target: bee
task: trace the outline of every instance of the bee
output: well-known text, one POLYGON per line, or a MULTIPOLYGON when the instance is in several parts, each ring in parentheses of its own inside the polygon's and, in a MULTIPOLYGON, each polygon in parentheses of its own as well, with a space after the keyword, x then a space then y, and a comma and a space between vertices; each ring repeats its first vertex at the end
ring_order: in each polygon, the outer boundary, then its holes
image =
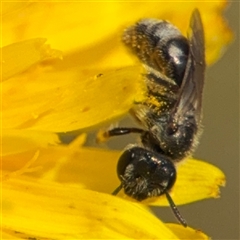
POLYGON ((145 19, 141 20, 134 25, 126 29, 123 35, 123 43, 135 54, 145 67, 146 71, 144 78, 147 89, 147 97, 145 102, 136 103, 131 112, 142 126, 142 128, 115 128, 106 132, 107 137, 132 133, 140 133, 141 144, 129 145, 120 157, 117 168, 117 173, 121 182, 120 186, 112 193, 115 195, 122 189, 124 189, 125 194, 139 201, 152 197, 159 196, 165 194, 174 213, 180 223, 186 227, 187 223, 181 215, 169 194, 176 180, 177 174, 175 164, 185 158, 191 155, 197 144, 197 140, 201 129, 202 92, 204 83, 205 62, 204 43, 204 36, 203 27, 199 11, 195 9, 192 14, 190 22, 190 33, 186 39, 177 28, 167 21, 151 19, 145 19))

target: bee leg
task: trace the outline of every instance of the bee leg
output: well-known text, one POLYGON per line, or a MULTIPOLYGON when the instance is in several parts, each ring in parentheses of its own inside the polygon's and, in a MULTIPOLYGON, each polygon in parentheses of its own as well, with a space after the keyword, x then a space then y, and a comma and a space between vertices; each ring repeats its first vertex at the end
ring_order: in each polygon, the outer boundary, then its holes
POLYGON ((114 136, 127 135, 125 134, 136 133, 143 134, 145 131, 143 129, 137 128, 130 128, 121 127, 117 128, 114 128, 110 130, 102 132, 98 132, 97 138, 97 142, 104 142, 109 138, 114 136))

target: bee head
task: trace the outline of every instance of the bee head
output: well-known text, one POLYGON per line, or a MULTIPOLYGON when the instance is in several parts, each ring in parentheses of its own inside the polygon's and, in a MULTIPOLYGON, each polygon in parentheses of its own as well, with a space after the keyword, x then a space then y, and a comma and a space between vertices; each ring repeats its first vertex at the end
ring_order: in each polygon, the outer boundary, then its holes
POLYGON ((152 197, 158 196, 163 194, 167 191, 171 189, 175 182, 176 178, 176 171, 174 166, 172 162, 165 156, 148 150, 140 147, 131 147, 124 152, 121 156, 118 163, 117 170, 118 176, 121 181, 122 188, 123 188, 125 193, 130 196, 139 201, 141 201, 147 198, 152 197))

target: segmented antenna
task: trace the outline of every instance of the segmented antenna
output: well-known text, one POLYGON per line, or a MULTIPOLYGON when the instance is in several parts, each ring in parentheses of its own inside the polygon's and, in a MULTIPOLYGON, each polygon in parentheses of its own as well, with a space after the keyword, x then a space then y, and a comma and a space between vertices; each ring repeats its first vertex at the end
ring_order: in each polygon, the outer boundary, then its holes
MULTIPOLYGON (((165 193, 170 206, 173 212, 173 213, 178 221, 185 227, 187 227, 187 223, 185 219, 183 218, 175 204, 172 199, 168 192, 165 193)), ((112 193, 112 195, 117 195, 123 187, 121 183, 112 193)))
POLYGON ((112 193, 112 195, 117 195, 119 193, 123 186, 122 185, 121 183, 120 186, 117 187, 112 193))
POLYGON ((168 192, 165 193, 170 206, 175 216, 180 223, 185 227, 187 227, 187 223, 185 219, 183 218, 175 204, 172 199, 168 192))

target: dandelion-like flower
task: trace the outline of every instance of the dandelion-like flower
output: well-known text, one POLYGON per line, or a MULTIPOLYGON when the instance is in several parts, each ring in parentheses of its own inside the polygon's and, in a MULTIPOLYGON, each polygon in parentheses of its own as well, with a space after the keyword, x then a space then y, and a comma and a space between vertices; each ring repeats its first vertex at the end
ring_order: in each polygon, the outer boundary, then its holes
MULTIPOLYGON (((169 20, 185 33, 192 10, 197 7, 203 12, 203 23, 214 22, 211 28, 206 27, 206 50, 207 62, 211 64, 218 59, 222 51, 231 40, 231 33, 216 10, 225 8, 224 2, 202 3, 189 2, 184 4, 153 2, 149 3, 85 2, 61 3, 53 2, 43 3, 20 2, 12 3, 3 2, 2 7, 2 64, 1 87, 2 105, 1 109, 2 119, 1 139, 2 149, 1 155, 2 207, 2 238, 34 239, 85 239, 89 238, 116 239, 128 238, 137 239, 208 239, 206 235, 189 227, 185 229, 179 224, 165 224, 151 214, 145 205, 110 195, 119 183, 115 171, 120 152, 83 147, 86 135, 82 134, 68 145, 61 144, 57 133, 78 130, 85 132, 90 129, 97 129, 101 124, 110 122, 126 114, 135 102, 144 98, 144 84, 141 78, 142 68, 126 51, 120 40, 123 29, 141 18, 149 17, 169 20)), ((212 197, 219 197, 219 186, 224 184, 225 176, 219 169, 202 161, 189 159, 178 167, 178 179, 171 193, 177 205, 184 204, 212 197)), ((164 197, 160 197, 148 204, 160 206, 169 205, 164 197)))

